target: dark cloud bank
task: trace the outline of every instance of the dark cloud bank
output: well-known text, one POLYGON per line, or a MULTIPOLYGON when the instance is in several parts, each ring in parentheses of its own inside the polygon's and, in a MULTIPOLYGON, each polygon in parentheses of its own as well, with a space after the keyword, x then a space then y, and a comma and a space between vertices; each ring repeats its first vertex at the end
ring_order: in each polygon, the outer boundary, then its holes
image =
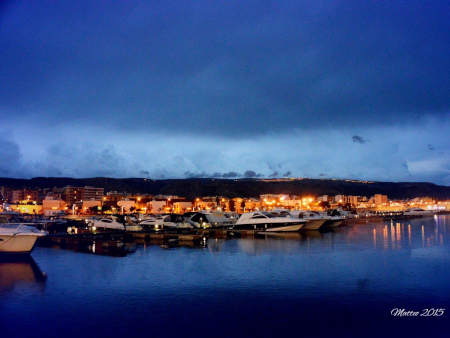
POLYGON ((450 104, 449 74, 450 38, 450 13, 448 2, 360 2, 353 4, 343 1, 268 1, 258 2, 236 1, 215 3, 210 1, 166 3, 157 1, 135 2, 51 2, 43 6, 39 2, 19 1, 3 7, 0 43, 0 62, 2 66, 0 106, 3 112, 16 112, 28 118, 46 118, 57 124, 72 122, 95 123, 123 130, 171 130, 174 122, 182 132, 244 137, 249 133, 264 133, 295 128, 328 128, 349 126, 421 123, 420 119, 425 115, 448 116, 450 104))
POLYGON ((61 2, 10 1, 0 3, 0 175, 14 177, 47 176, 137 176, 157 178, 192 177, 242 178, 307 176, 394 180, 425 180, 450 184, 449 138, 447 126, 450 108, 450 6, 447 1, 420 2, 274 1, 185 2, 145 1, 82 1, 61 2), (43 144, 36 147, 38 136, 43 144))

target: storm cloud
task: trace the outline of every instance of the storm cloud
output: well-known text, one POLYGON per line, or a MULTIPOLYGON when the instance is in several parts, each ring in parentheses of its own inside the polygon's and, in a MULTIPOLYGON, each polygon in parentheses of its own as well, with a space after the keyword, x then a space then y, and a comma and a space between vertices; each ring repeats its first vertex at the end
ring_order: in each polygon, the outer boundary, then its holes
POLYGON ((0 7, 0 88, 0 132, 2 136, 0 175, 12 177, 44 176, 91 176, 171 178, 202 177, 236 178, 241 177, 334 177, 379 180, 426 180, 441 184, 449 183, 450 164, 446 156, 450 142, 446 129, 450 110, 450 35, 449 6, 447 2, 362 2, 355 4, 339 1, 184 2, 137 1, 117 2, 56 2, 14 1, 0 7))
POLYGON ((311 2, 286 1, 253 3, 234 1, 226 4, 203 1, 192 3, 179 1, 173 6, 156 1, 142 2, 52 2, 44 6, 33 1, 19 1, 4 8, 0 41, 3 94, 0 98, 2 111, 18 112, 22 118, 51 119, 53 124, 64 124, 73 120, 85 123, 97 123, 111 128, 141 131, 167 129, 170 122, 176 122, 182 132, 219 134, 242 137, 244 132, 264 133, 274 128, 319 128, 345 125, 400 123, 418 123, 423 115, 443 116, 449 112, 450 102, 448 75, 450 48, 450 25, 448 4, 418 2, 405 4, 361 2, 356 6, 343 1, 311 2), (200 122, 206 118, 209 126, 205 129, 200 122))

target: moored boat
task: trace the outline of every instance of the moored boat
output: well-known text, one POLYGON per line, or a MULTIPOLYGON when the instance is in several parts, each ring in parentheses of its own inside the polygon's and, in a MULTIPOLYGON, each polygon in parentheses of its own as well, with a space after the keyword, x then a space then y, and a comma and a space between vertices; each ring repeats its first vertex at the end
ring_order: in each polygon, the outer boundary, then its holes
POLYGON ((279 232, 290 231, 299 231, 307 222, 307 220, 301 219, 295 219, 288 217, 278 217, 268 212, 262 211, 243 213, 233 226, 234 229, 239 230, 259 230, 269 232, 273 232, 281 231, 279 232))
POLYGON ((321 215, 317 213, 312 212, 308 210, 294 210, 289 212, 292 218, 297 219, 295 218, 303 219, 307 220, 307 223, 300 229, 303 230, 318 230, 324 225, 328 218, 327 216, 321 215))
POLYGON ((11 222, 6 216, 0 216, 0 253, 19 254, 28 254, 32 252, 38 239, 47 235, 47 231, 37 229, 35 224, 29 223, 21 223, 11 222))
POLYGON ((150 229, 157 230, 163 230, 176 229, 180 227, 184 220, 184 219, 181 215, 173 214, 167 214, 141 221, 139 224, 144 230, 150 229))
POLYGON ((210 213, 212 212, 199 212, 190 216, 186 221, 195 228, 231 228, 235 224, 235 220, 230 218, 227 214, 218 212, 210 213))
POLYGON ((90 223, 93 230, 101 229, 108 230, 136 231, 142 230, 142 227, 134 222, 129 218, 125 216, 121 215, 117 216, 118 215, 109 215, 99 219, 93 218, 90 223))
POLYGON ((403 211, 403 216, 433 216, 437 213, 433 210, 425 210, 419 207, 416 207, 412 208, 407 208, 407 209, 403 211))

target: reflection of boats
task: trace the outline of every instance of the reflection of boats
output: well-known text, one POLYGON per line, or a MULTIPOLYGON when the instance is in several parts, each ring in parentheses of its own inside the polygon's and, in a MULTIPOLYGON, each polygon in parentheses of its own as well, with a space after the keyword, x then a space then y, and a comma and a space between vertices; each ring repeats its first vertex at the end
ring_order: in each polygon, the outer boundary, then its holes
POLYGON ((5 216, 0 216, 0 253, 12 253, 16 254, 21 253, 30 253, 33 249, 38 238, 48 235, 47 231, 37 229, 35 224, 27 223, 19 223, 13 218, 9 218, 5 216))
POLYGON ((417 207, 413 207, 415 208, 407 208, 403 213, 404 216, 433 216, 435 215, 435 211, 431 210, 425 210, 421 208, 417 207))
POLYGON ((46 274, 41 271, 33 259, 30 255, 2 255, 0 258, 0 291, 10 289, 19 284, 38 284, 43 285, 46 280, 46 274))
POLYGON ((89 245, 82 251, 85 252, 92 253, 98 255, 105 255, 117 257, 124 257, 129 254, 136 252, 138 245, 135 243, 126 243, 122 241, 117 241, 110 247, 110 241, 106 247, 103 241, 94 241, 89 245))
POLYGON ((276 231, 299 231, 303 227, 307 220, 301 219, 296 219, 285 217, 277 217, 272 214, 268 212, 260 211, 256 211, 242 214, 235 224, 233 229, 242 230, 263 230, 267 232, 276 231))
POLYGON ((302 232, 262 232, 259 234, 272 238, 286 239, 293 240, 297 240, 318 239, 322 239, 323 235, 320 231, 316 230, 310 230, 312 231, 302 232))

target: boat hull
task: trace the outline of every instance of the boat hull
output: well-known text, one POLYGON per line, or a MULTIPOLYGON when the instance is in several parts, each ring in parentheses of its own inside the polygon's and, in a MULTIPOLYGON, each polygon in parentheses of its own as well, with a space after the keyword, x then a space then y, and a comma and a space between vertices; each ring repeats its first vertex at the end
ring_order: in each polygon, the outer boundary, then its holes
POLYGON ((232 229, 241 230, 260 230, 266 232, 293 232, 298 231, 304 226, 305 222, 292 222, 288 223, 266 223, 256 224, 252 223, 248 224, 236 224, 232 229))
POLYGON ((303 230, 317 230, 323 226, 326 221, 326 219, 319 219, 313 220, 309 219, 307 223, 300 229, 303 230))
POLYGON ((324 224, 324 225, 322 226, 331 228, 338 227, 342 224, 343 220, 327 220, 324 224))
POLYGON ((40 236, 25 235, 17 234, 15 235, 0 235, 0 253, 26 254, 31 253, 32 249, 33 250, 37 240, 40 236))

